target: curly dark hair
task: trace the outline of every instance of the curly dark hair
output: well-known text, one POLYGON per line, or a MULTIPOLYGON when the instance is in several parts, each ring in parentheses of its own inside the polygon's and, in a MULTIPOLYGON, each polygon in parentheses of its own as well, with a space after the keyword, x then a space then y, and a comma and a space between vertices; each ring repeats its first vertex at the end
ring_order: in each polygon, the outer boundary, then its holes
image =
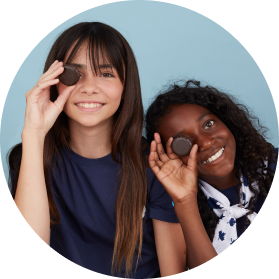
MULTIPOLYGON (((258 118, 253 115, 251 111, 232 96, 221 92, 210 86, 202 87, 199 81, 192 80, 188 80, 183 87, 176 84, 171 85, 165 92, 160 92, 148 109, 145 118, 145 130, 147 139, 150 143, 154 138, 154 133, 158 131, 162 119, 165 114, 169 113, 176 107, 185 104, 195 104, 208 109, 220 119, 228 128, 234 136, 236 143, 236 151, 235 162, 236 178, 240 183, 240 173, 245 174, 249 184, 250 189, 254 195, 251 199, 248 207, 249 211, 246 215, 245 227, 246 229, 250 222, 247 216, 252 213, 259 193, 266 197, 274 176, 274 171, 265 167, 264 160, 267 158, 274 160, 274 146, 265 140, 265 134, 268 129, 261 125, 258 118), (258 180, 259 191, 251 185, 258 180), (266 175, 262 174, 267 171, 266 175)), ((215 231, 219 219, 210 207, 203 192, 199 188, 197 198, 200 214, 205 228, 212 242, 215 231)))

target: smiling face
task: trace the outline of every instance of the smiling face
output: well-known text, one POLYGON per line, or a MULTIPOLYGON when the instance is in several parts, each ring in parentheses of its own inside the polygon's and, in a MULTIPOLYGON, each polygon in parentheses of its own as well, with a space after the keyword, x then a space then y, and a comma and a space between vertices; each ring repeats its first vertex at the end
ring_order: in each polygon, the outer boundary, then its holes
MULTIPOLYGON (((197 162, 198 172, 198 176, 205 181, 217 188, 227 188, 222 184, 226 183, 227 187, 235 185, 234 165, 236 149, 236 145, 234 137, 230 131, 222 121, 207 109, 198 105, 192 104, 183 104, 185 105, 175 106, 170 113, 167 114, 163 117, 158 131, 165 143, 167 142, 170 137, 183 136, 191 138, 194 144, 198 144, 197 162)), ((187 166, 188 156, 181 157, 181 159, 187 166)))
MULTIPOLYGON (((80 73, 80 78, 74 89, 71 93, 65 105, 63 111, 67 114, 70 128, 72 125, 90 127, 105 126, 110 127, 112 122, 113 116, 119 107, 122 98, 123 84, 121 81, 117 72, 112 65, 99 61, 100 67, 100 72, 96 73, 91 67, 91 62, 89 58, 87 44, 83 44, 73 59, 70 64, 76 67, 80 73)), ((57 85, 58 94, 60 94, 68 87, 60 82, 57 85)), ((67 60, 67 55, 64 61, 64 64, 67 60)))

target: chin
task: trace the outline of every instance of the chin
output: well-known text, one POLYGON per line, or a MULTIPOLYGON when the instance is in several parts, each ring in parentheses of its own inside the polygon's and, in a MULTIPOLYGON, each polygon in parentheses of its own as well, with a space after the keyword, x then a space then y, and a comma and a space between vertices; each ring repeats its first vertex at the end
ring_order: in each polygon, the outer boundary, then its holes
POLYGON ((220 178, 225 177, 231 174, 234 170, 234 163, 226 163, 226 164, 220 167, 215 166, 217 167, 216 168, 211 170, 202 170, 198 171, 200 179, 201 178, 220 178))
POLYGON ((93 121, 83 120, 85 121, 80 121, 78 122, 80 125, 88 128, 97 126, 97 125, 101 123, 97 121, 93 121))

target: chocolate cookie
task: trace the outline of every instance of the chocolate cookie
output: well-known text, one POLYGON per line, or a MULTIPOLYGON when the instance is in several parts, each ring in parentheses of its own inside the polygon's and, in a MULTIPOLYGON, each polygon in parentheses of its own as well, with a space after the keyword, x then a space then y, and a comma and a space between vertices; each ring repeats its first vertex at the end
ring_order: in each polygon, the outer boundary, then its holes
POLYGON ((189 155, 193 145, 192 139, 184 137, 180 136, 182 137, 177 137, 173 139, 171 146, 173 151, 177 156, 182 157, 187 156, 189 155))
POLYGON ((58 76, 60 82, 67 86, 71 86, 76 84, 79 80, 80 78, 80 74, 77 68, 73 66, 69 65, 65 64, 67 65, 62 66, 64 67, 64 70, 62 74, 58 76))

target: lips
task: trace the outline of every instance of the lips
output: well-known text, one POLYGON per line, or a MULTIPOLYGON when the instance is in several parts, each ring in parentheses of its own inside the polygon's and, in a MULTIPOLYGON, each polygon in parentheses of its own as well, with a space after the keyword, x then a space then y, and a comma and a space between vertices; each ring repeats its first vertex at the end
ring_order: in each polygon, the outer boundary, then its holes
POLYGON ((99 104, 103 105, 106 104, 98 101, 93 101, 95 100, 89 101, 90 100, 86 101, 80 101, 75 103, 75 105, 80 104, 93 104, 91 103, 95 104, 99 104))
POLYGON ((201 163, 204 164, 205 164, 213 162, 219 158, 223 154, 225 147, 223 147, 216 152, 216 153, 211 156, 206 160, 203 162, 201 163))
POLYGON ((84 112, 95 112, 100 110, 100 109, 106 104, 101 102, 92 100, 93 101, 82 101, 75 103, 78 109, 84 112))
POLYGON ((103 102, 102 102, 95 100, 83 100, 81 101, 75 102, 75 105, 82 107, 93 108, 91 107, 98 107, 106 104, 103 102))
POLYGON ((94 108, 102 106, 104 104, 98 103, 78 103, 75 105, 85 108, 94 108))

